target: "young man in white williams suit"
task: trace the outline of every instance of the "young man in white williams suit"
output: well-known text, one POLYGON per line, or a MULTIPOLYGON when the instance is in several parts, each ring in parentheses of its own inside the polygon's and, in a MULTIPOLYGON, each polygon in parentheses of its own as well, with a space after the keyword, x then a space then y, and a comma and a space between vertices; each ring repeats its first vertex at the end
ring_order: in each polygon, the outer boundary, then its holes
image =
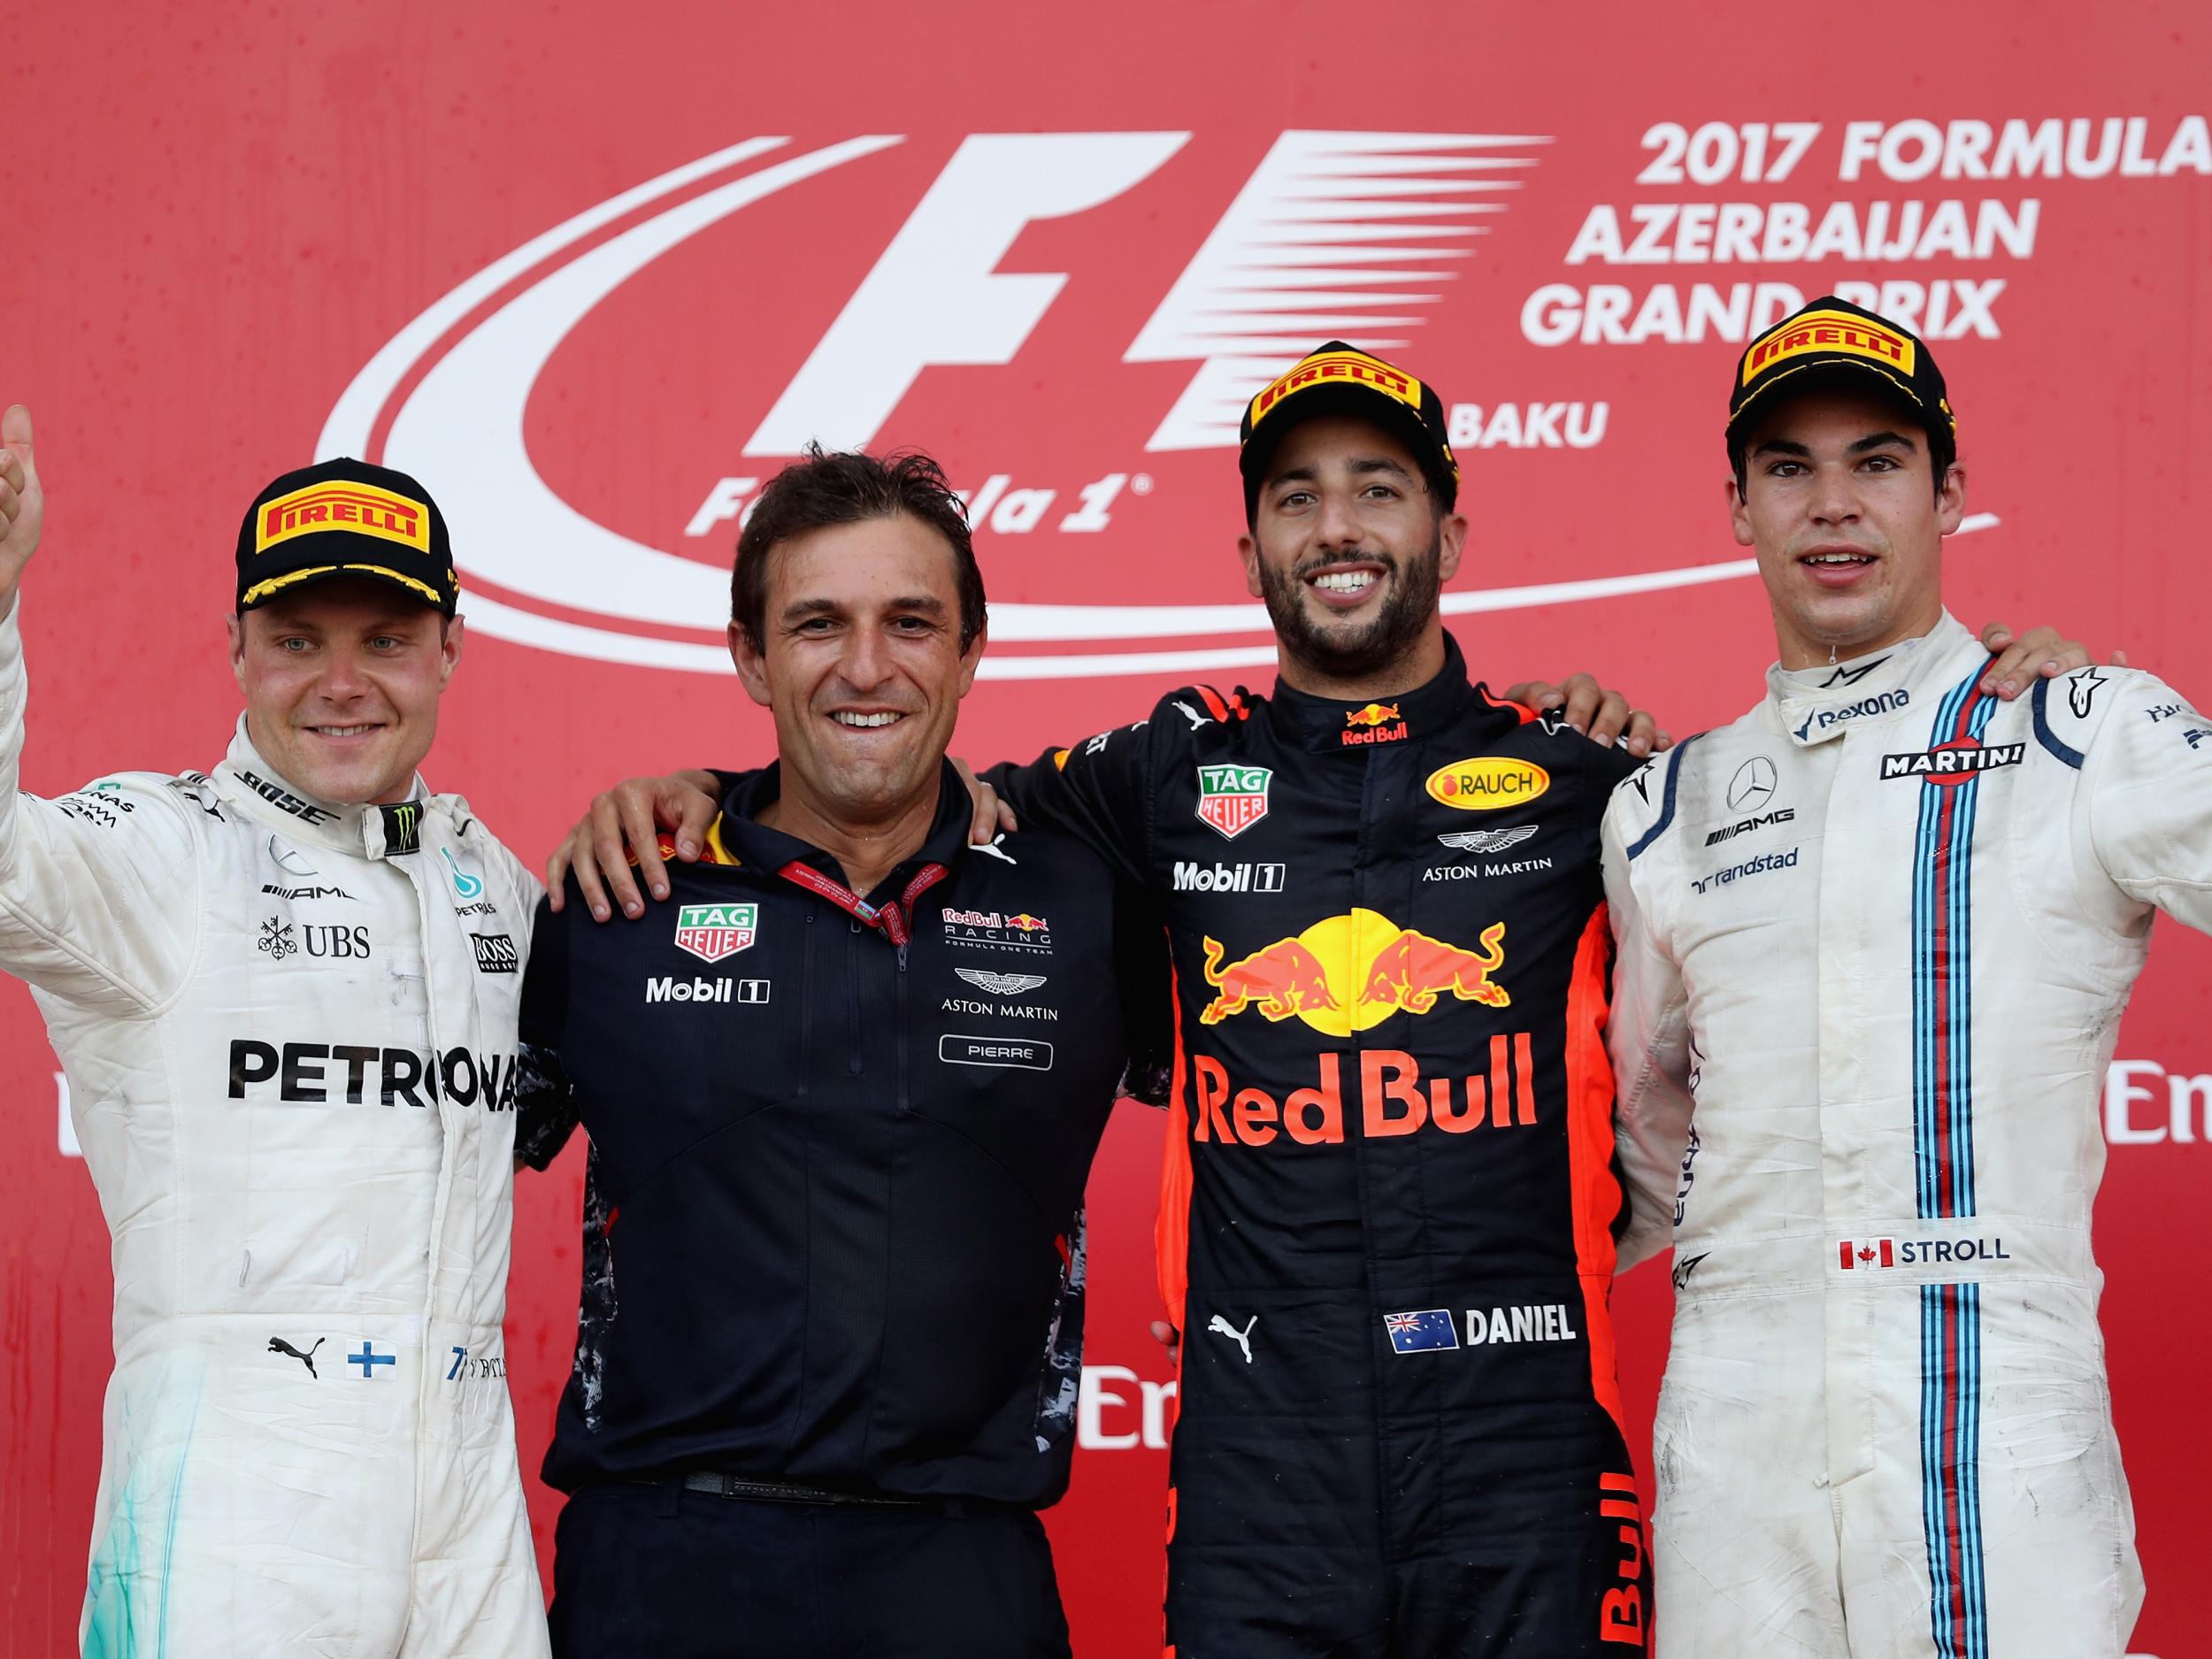
POLYGON ((1966 491, 1945 384, 1922 341, 1870 312, 1824 297, 1754 341, 1739 364, 1728 426, 1735 534, 1758 553, 1780 651, 1762 701, 1741 718, 1655 759, 1616 791, 1605 826, 1606 887, 1620 950, 1609 1039, 1619 1086, 1620 1144, 1648 1242, 1672 1241, 1678 1310, 1655 1437, 1657 1651, 1671 1659, 1747 1652, 1774 1659, 1992 1659, 2027 1654, 2117 1659, 2143 1594, 2107 1390, 2088 1225, 2104 1159, 2098 1094, 2155 910, 2212 929, 2212 723, 2148 673, 2087 664, 2051 668, 2017 701, 2001 701, 1988 651, 1942 608, 1941 538, 1959 526, 1966 491))

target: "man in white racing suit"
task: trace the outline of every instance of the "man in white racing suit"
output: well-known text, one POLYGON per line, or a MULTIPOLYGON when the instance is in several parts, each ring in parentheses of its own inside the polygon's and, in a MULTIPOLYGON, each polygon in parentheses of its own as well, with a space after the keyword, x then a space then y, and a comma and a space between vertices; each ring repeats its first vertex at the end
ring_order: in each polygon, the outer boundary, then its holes
POLYGON ((2142 1601, 2131 1508, 2108 1405, 2089 1224, 2104 1161, 2098 1096, 2155 910, 2212 929, 2212 722, 2147 673, 2083 664, 2001 701, 1986 650, 1942 609, 1939 540, 1959 524, 1965 490, 1945 387, 1921 341, 1875 315, 1827 297, 1754 340, 1740 363, 1728 426, 1735 534, 1756 551, 1780 646, 1765 698, 1741 718, 1655 759, 1616 791, 1605 826, 1606 887, 1620 949, 1609 1038, 1619 1087, 1620 1148, 1639 1202, 1637 1254, 1673 1239, 1677 1314, 1655 1435, 1657 1652, 1666 1657, 2117 1659, 2142 1601))
POLYGON ((343 460, 287 474, 261 495, 242 529, 232 655, 247 709, 226 757, 209 774, 114 773, 52 802, 18 793, 27 695, 17 590, 42 518, 27 414, 16 408, 0 429, 0 965, 30 982, 68 1079, 73 1118, 113 1238, 115 1355, 81 1640, 86 1655, 511 1658, 547 1653, 544 1617, 515 1451, 501 1331, 510 1245, 518 974, 539 887, 457 796, 426 795, 416 774, 461 646, 450 560, 438 510, 411 478, 343 460))

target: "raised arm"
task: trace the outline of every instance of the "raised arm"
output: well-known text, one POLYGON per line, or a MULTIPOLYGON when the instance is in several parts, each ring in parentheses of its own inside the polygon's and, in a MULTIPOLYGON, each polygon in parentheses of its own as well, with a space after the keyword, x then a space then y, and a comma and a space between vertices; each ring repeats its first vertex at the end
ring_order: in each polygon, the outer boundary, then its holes
POLYGON ((19 588, 41 536, 42 504, 27 411, 17 405, 0 416, 0 966, 54 994, 98 1006, 140 1012, 157 1006, 176 988, 194 947, 200 912, 191 813, 208 809, 144 778, 111 778, 51 803, 19 792, 19 764, 25 740, 27 685, 19 623, 19 588))
POLYGON ((9 407, 0 417, 0 618, 12 615, 25 568, 38 547, 42 529, 43 498, 35 463, 32 426, 28 410, 20 404, 9 407))

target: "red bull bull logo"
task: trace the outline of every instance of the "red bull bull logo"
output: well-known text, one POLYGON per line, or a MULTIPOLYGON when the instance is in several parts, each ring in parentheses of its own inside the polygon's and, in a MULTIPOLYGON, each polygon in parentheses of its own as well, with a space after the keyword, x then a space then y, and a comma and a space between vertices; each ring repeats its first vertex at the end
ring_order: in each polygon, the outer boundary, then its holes
POLYGON ((1020 913, 1008 917, 1005 925, 1009 928, 1026 933, 1032 933, 1048 930, 1049 926, 1045 919, 1028 913, 1020 913))
POLYGON ((1511 1005, 1509 992, 1490 977, 1504 964, 1504 922, 1486 927, 1473 950, 1396 925, 1377 911, 1358 910, 1315 923, 1295 938, 1279 940, 1224 964, 1225 947, 1206 937, 1204 978, 1216 995, 1198 1017, 1208 1026, 1253 1009, 1272 1022, 1295 1018, 1330 1035, 1347 1036, 1369 1028, 1396 1013, 1428 1014, 1444 996, 1499 1009, 1511 1005))
POLYGON ((1328 987, 1326 968, 1317 956, 1298 940, 1279 941, 1221 969, 1224 947, 1209 936, 1202 941, 1206 954, 1205 979, 1217 993, 1213 1001, 1201 1014, 1202 1022, 1210 1025, 1254 1006, 1269 1021, 1285 1020, 1310 1008, 1317 1012, 1338 1010, 1340 1005, 1328 987))
POLYGON ((1366 745, 1401 741, 1409 734, 1408 725, 1401 716, 1398 705, 1371 703, 1361 709, 1346 712, 1347 730, 1340 735, 1343 746, 1366 745))
POLYGON ((1480 936, 1481 951, 1471 951, 1406 929, 1375 959, 1361 994, 1363 1002, 1382 1002, 1414 1014, 1427 1014, 1442 994, 1497 1008, 1509 1006, 1510 999, 1506 990, 1489 980, 1489 972, 1503 964, 1502 940, 1506 925, 1501 921, 1485 929, 1480 936))

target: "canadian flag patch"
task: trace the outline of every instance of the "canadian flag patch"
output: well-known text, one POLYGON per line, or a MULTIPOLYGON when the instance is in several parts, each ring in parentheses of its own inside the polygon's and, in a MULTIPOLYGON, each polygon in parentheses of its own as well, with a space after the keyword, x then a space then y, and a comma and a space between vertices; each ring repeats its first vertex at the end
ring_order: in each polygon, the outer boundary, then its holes
POLYGON ((1891 1267, 1895 1265, 1895 1242, 1892 1238, 1858 1241, 1844 1240, 1839 1243, 1840 1265, 1845 1271, 1859 1267, 1891 1267))

